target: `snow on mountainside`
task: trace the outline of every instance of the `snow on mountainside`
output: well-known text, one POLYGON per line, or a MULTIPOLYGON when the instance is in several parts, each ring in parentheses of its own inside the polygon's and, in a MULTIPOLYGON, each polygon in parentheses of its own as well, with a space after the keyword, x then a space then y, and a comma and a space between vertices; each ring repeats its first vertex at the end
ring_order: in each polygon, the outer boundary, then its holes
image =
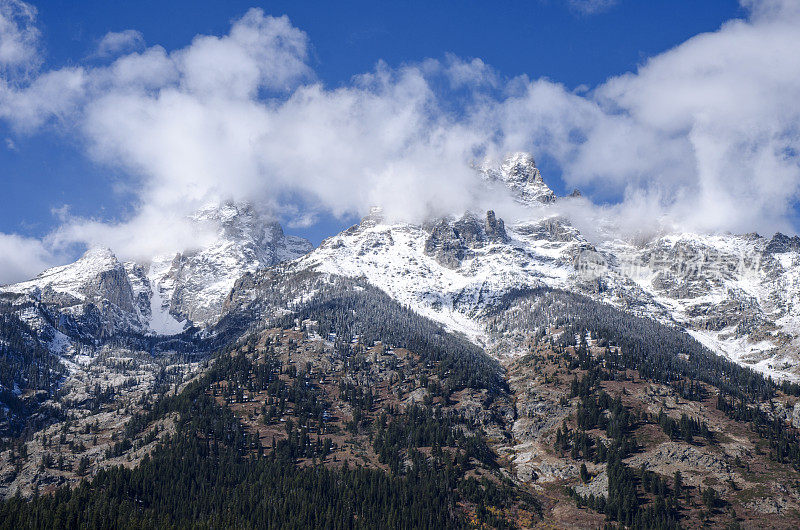
POLYGON ((682 327, 712 350, 764 372, 783 377, 798 378, 800 351, 800 312, 793 301, 800 298, 800 239, 777 235, 770 240, 757 236, 679 234, 661 237, 641 246, 616 240, 594 245, 585 239, 577 229, 546 206, 560 200, 543 181, 530 156, 516 152, 496 167, 484 166, 478 169, 485 178, 504 183, 520 203, 530 206, 531 218, 515 220, 507 225, 492 212, 440 219, 421 225, 384 222, 377 208, 358 225, 324 241, 319 248, 296 261, 292 267, 354 277, 362 276, 403 303, 484 345, 489 341, 483 316, 494 301, 513 290, 546 286, 585 294, 637 315, 682 327))
POLYGON ((77 303, 93 301, 101 290, 107 291, 113 301, 132 310, 133 291, 127 280, 128 273, 110 249, 94 248, 89 250, 78 260, 71 264, 46 270, 31 280, 4 287, 7 291, 31 294, 44 303, 56 302, 61 303, 77 303), (115 286, 119 289, 108 289, 115 286))
POLYGON ((541 209, 542 204, 551 204, 558 199, 544 182, 530 155, 515 152, 497 167, 485 166, 478 169, 486 179, 504 183, 521 203, 531 206, 532 218, 516 222, 509 227, 491 211, 484 214, 468 213, 459 218, 452 217, 431 221, 423 225, 385 223, 378 209, 374 209, 361 223, 323 242, 320 247, 297 261, 295 267, 354 277, 362 276, 401 302, 485 345, 487 338, 481 318, 485 310, 511 290, 547 286, 592 294, 627 308, 668 320, 670 315, 634 282, 608 265, 614 261, 601 253, 564 219, 541 209))
POLYGON ((498 167, 488 162, 479 167, 479 171, 486 180, 502 182, 512 193, 517 202, 526 205, 534 205, 538 203, 546 204, 555 202, 557 196, 545 183, 537 167, 533 158, 529 153, 517 152, 506 157, 498 167))
MULTIPOLYGON (((194 216, 195 222, 216 227, 218 236, 205 248, 154 258, 149 264, 121 263, 110 249, 92 248, 74 263, 45 271, 32 280, 0 287, 0 294, 16 297, 16 305, 23 308, 34 302, 58 314, 56 326, 88 338, 101 340, 121 331, 165 335, 181 332, 189 322, 202 326, 212 324, 219 318, 224 300, 237 278, 247 272, 298 257, 312 249, 311 244, 304 239, 285 235, 277 223, 264 221, 251 206, 228 203, 219 207, 207 207, 194 216)), ((46 327, 53 318, 28 310, 28 320, 38 329, 46 327)))
POLYGON ((800 352, 800 308, 795 305, 800 296, 800 240, 778 233, 769 240, 755 234, 741 235, 712 235, 680 234, 661 237, 642 247, 617 242, 604 245, 603 250, 614 254, 627 274, 658 302, 669 309, 673 318, 703 344, 737 362, 750 364, 763 372, 797 377, 800 352))
POLYGON ((503 296, 513 290, 547 286, 576 291, 595 296, 637 312, 669 319, 668 314, 634 282, 612 270, 603 269, 603 276, 596 274, 597 269, 606 265, 606 258, 561 218, 547 218, 519 223, 506 229, 490 210, 483 219, 470 212, 459 218, 447 218, 421 226, 409 224, 385 224, 377 210, 358 225, 322 243, 320 247, 291 265, 296 269, 308 268, 321 272, 353 277, 362 276, 397 300, 485 345, 488 340, 482 322, 483 313, 503 296))
POLYGON ((58 326, 69 332, 76 332, 85 338, 89 336, 101 340, 120 331, 139 330, 149 315, 141 303, 142 277, 141 268, 133 264, 124 265, 109 249, 94 248, 89 250, 76 262, 44 271, 32 280, 1 287, 0 293, 16 297, 14 305, 28 308, 22 317, 36 329, 43 329, 49 326, 50 316, 42 312, 41 306, 55 308, 59 314, 58 326), (31 309, 31 302, 36 302, 38 310, 31 309))
POLYGON ((176 324, 168 318, 187 319, 197 324, 209 325, 219 318, 224 300, 237 278, 248 272, 296 258, 310 251, 312 246, 307 240, 293 236, 285 236, 278 222, 265 222, 251 206, 228 203, 221 207, 204 208, 193 217, 199 223, 212 223, 218 227, 218 236, 210 245, 201 250, 156 258, 150 266, 148 277, 155 294, 153 300, 161 302, 152 304, 159 312, 161 321, 151 326, 156 332, 174 328, 176 324))

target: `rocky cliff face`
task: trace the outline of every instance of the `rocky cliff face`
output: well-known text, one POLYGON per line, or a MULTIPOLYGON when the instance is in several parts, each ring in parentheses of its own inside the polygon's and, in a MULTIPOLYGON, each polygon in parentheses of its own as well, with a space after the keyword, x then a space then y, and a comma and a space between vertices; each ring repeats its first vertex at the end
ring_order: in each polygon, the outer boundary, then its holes
MULTIPOLYGON (((102 340, 122 331, 141 331, 147 315, 143 313, 139 293, 135 293, 127 268, 109 249, 95 248, 88 251, 74 263, 45 271, 32 280, 2 287, 3 292, 10 295, 17 295, 16 304, 24 307, 34 301, 36 308, 45 307, 52 313, 59 315, 54 324, 70 333, 102 340)), ((44 329, 52 324, 43 312, 29 311, 26 317, 34 327, 44 329)), ((134 278, 141 270, 130 264, 129 268, 134 278)))
POLYGON ((508 239, 502 219, 497 219, 493 211, 488 211, 485 218, 481 220, 474 214, 468 213, 457 220, 445 218, 429 225, 430 234, 425 243, 425 253, 435 258, 438 263, 449 268, 457 268, 463 260, 473 255, 472 250, 480 248, 492 243, 507 243, 508 239))

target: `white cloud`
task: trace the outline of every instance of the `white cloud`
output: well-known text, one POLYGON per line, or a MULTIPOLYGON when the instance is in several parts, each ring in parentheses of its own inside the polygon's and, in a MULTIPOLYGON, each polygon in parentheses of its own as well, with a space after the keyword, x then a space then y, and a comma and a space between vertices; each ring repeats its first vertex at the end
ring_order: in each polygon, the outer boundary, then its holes
POLYGON ((219 97, 253 98, 259 89, 283 90, 291 88, 297 81, 309 76, 311 72, 305 61, 307 53, 307 35, 293 26, 286 16, 277 18, 265 16, 262 10, 253 8, 233 25, 229 35, 222 38, 211 36, 197 36, 190 46, 176 54, 182 76, 182 87, 189 92, 204 96, 219 97))
POLYGON ((255 8, 234 23, 226 36, 197 36, 187 47, 169 52, 158 46, 124 54, 106 66, 70 68, 46 72, 22 86, 0 85, 0 114, 20 131, 31 131, 54 121, 80 135, 94 160, 128 174, 127 189, 137 189, 135 215, 116 223, 70 217, 45 241, 49 249, 64 249, 75 243, 106 244, 125 257, 142 257, 202 241, 204 237, 182 219, 208 202, 230 199, 255 201, 265 211, 291 216, 290 224, 304 227, 324 211, 335 215, 362 214, 377 203, 393 218, 416 219, 477 206, 500 208, 508 198, 487 192, 470 167, 472 161, 520 149, 547 156, 561 166, 566 184, 589 188, 591 197, 618 202, 598 209, 586 200, 570 213, 590 229, 602 216, 613 216, 624 226, 654 231, 663 226, 714 231, 791 230, 794 204, 799 190, 800 61, 791 51, 800 48, 800 15, 789 1, 748 2, 749 19, 734 21, 650 59, 635 72, 613 78, 595 89, 572 91, 547 79, 504 79, 479 59, 463 60, 450 56, 393 69, 382 63, 345 86, 330 90, 316 81, 307 63, 308 37, 285 18, 271 18, 255 8))
POLYGON ((43 73, 22 89, 5 84, 0 78, 0 118, 5 118, 17 131, 31 132, 48 122, 60 122, 66 119, 72 120, 82 105, 87 81, 86 72, 81 68, 66 68, 43 73))
POLYGON ((99 57, 109 57, 124 52, 141 49, 145 43, 143 35, 137 30, 128 29, 120 32, 109 32, 99 41, 95 54, 99 57))
POLYGON ((24 72, 33 68, 39 64, 38 46, 39 32, 34 23, 37 13, 35 7, 20 0, 0 0, 0 69, 11 70, 19 70, 24 72))
POLYGON ((698 230, 791 230, 789 219, 800 189, 800 110, 795 103, 800 97, 800 57, 790 51, 800 49, 800 11, 790 8, 779 16, 773 10, 750 21, 731 21, 716 32, 696 36, 685 43, 648 61, 636 72, 611 79, 595 91, 594 97, 604 111, 598 126, 611 130, 595 130, 578 150, 576 159, 564 163, 573 181, 663 191, 675 216, 698 230), (606 153, 613 153, 617 163, 596 164, 606 153))
POLYGON ((0 284, 20 281, 30 278, 33 273, 38 272, 53 264, 53 256, 39 239, 27 238, 17 235, 0 233, 0 284))

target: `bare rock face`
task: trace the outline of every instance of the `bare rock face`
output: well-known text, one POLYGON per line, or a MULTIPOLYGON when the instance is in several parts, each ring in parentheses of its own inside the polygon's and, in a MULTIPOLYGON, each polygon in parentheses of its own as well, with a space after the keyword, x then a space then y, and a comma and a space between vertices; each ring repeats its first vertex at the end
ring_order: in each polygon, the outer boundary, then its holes
POLYGON ((96 276, 83 286, 81 290, 86 300, 98 305, 102 305, 105 301, 122 309, 121 310, 132 313, 136 311, 136 305, 134 300, 133 291, 124 267, 119 266, 112 269, 99 272, 96 276))
POLYGON ((505 229, 504 220, 496 218, 494 211, 488 210, 484 226, 484 230, 487 240, 494 242, 506 243, 509 239, 505 229))
POLYGON ((764 249, 764 254, 777 254, 789 252, 800 252, 800 236, 789 237, 779 232, 777 232, 764 249))
POLYGON ((454 269, 459 267, 464 259, 470 256, 470 249, 481 248, 490 243, 507 243, 509 240, 503 220, 496 217, 494 211, 489 210, 482 223, 476 216, 468 213, 456 221, 445 218, 441 219, 430 228, 430 235, 425 243, 425 253, 435 258, 441 265, 454 269))
POLYGON ((449 268, 457 268, 465 255, 465 251, 463 241, 458 233, 455 229, 446 219, 442 219, 435 225, 431 231, 430 237, 426 240, 425 249, 426 254, 434 257, 440 264, 449 268))

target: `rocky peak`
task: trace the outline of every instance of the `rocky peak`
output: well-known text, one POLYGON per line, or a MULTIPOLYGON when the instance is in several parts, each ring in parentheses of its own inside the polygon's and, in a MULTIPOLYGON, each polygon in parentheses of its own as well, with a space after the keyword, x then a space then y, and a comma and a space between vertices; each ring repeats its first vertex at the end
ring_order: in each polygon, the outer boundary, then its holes
POLYGON ((523 152, 510 153, 505 157, 501 165, 501 171, 506 175, 509 180, 513 180, 521 182, 528 182, 537 180, 541 180, 541 175, 536 167, 534 158, 531 154, 523 152))
POLYGON ((522 204, 531 205, 539 203, 553 203, 556 199, 555 194, 545 183, 535 163, 534 159, 529 153, 517 152, 506 156, 499 166, 486 164, 479 170, 487 180, 501 182, 511 191, 515 199, 522 204))
POLYGON ((106 248, 90 248, 77 260, 70 264, 46 270, 31 280, 3 287, 1 291, 20 294, 27 299, 37 300, 50 312, 54 311, 61 314, 62 318, 38 322, 36 326, 40 328, 48 327, 51 322, 68 333, 76 333, 89 340, 101 340, 121 331, 137 331, 141 329, 140 301, 134 291, 126 267, 116 257, 112 251, 106 248))
POLYGON ((219 240, 245 243, 252 242, 259 246, 265 246, 284 238, 284 233, 279 223, 268 219, 258 213, 251 204, 227 202, 218 206, 206 206, 194 215, 193 219, 200 223, 212 223, 216 227, 219 240))
POLYGON ((47 269, 31 280, 3 287, 3 291, 31 294, 40 298, 42 302, 63 305, 97 301, 105 298, 118 300, 117 293, 109 293, 108 289, 122 288, 126 294, 130 294, 130 285, 125 286, 127 276, 124 267, 118 260, 112 251, 106 248, 94 247, 86 251, 81 258, 70 264, 47 269))
POLYGON ((367 227, 376 226, 384 222, 383 209, 379 206, 372 206, 368 215, 363 218, 360 223, 360 226, 367 227))
POLYGON ((495 242, 506 242, 509 240, 505 230, 504 220, 496 218, 494 211, 490 210, 487 213, 486 219, 484 225, 484 229, 487 240, 495 242))
POLYGON ((796 252, 800 251, 800 237, 796 236, 790 237, 778 232, 771 238, 764 251, 766 254, 779 254, 793 251, 796 252))
POLYGON ((490 210, 482 221, 475 215, 471 213, 467 213, 458 220, 450 218, 442 218, 430 227, 430 234, 425 244, 425 252, 436 259, 440 264, 450 268, 458 268, 462 260, 470 256, 472 249, 480 248, 489 243, 506 243, 509 239, 505 230, 504 221, 496 217, 494 212, 490 210))

